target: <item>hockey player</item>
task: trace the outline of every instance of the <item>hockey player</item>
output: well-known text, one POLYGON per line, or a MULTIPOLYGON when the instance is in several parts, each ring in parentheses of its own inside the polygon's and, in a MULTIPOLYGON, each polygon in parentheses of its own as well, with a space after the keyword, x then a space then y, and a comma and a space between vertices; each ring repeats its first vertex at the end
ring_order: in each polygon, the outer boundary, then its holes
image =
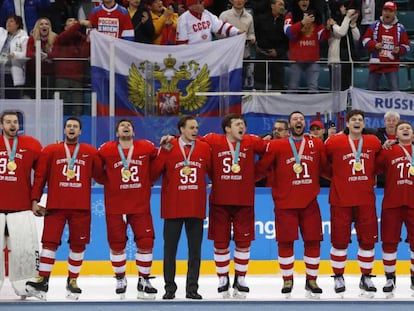
POLYGON ((64 142, 48 145, 42 152, 35 173, 32 191, 32 207, 34 212, 38 214, 45 213, 42 241, 42 249, 40 259, 39 274, 35 281, 28 281, 25 286, 28 294, 44 300, 48 291, 49 279, 55 260, 56 251, 60 245, 64 227, 68 222, 70 251, 68 259, 67 298, 77 300, 82 291, 77 284, 85 249, 90 240, 91 208, 91 182, 93 176, 101 178, 102 172, 102 163, 95 148, 85 143, 79 143, 79 137, 81 133, 81 121, 75 117, 71 117, 66 120, 64 127, 65 138, 64 142), (42 208, 38 204, 46 182, 48 186, 46 209, 42 208))
POLYGON ((104 188, 107 234, 110 251, 110 259, 114 270, 117 283, 115 292, 124 298, 127 286, 126 271, 126 259, 127 226, 131 227, 137 248, 135 259, 138 272, 138 298, 149 299, 154 299, 157 291, 150 283, 150 271, 152 263, 154 239, 154 231, 150 205, 151 186, 150 177, 150 163, 156 157, 157 149, 151 142, 143 139, 134 141, 134 125, 130 119, 120 119, 116 127, 116 135, 119 141, 107 142, 99 148, 98 152, 103 162, 106 174, 103 182, 104 188))
POLYGON ((101 5, 93 9, 89 15, 90 27, 97 29, 97 31, 113 37, 133 41, 135 37, 134 28, 130 17, 128 11, 114 0, 103 0, 101 5))
MULTIPOLYGON (((409 121, 400 121, 396 126, 396 136, 398 140, 398 144, 394 144, 390 150, 382 150, 376 160, 379 171, 384 172, 386 180, 382 204, 381 223, 380 222, 383 257, 383 262, 386 278, 386 283, 382 290, 388 298, 392 297, 396 286, 396 281, 395 270, 397 259, 397 248, 400 240, 402 224, 404 223, 407 229, 409 247, 410 245, 411 262, 414 262, 414 196, 412 195, 414 188, 414 173, 413 150, 412 139, 413 141, 413 128, 409 121)), ((414 290, 414 269, 411 264, 411 289, 414 290)))
POLYGON ((4 254, 3 250, 6 245, 9 250, 9 278, 16 295, 26 298, 25 282, 35 276, 39 258, 39 245, 36 227, 35 218, 31 209, 31 174, 41 153, 41 143, 32 137, 24 135, 18 135, 19 129, 18 113, 14 111, 4 111, 0 118, 0 126, 2 130, 2 137, 0 141, 0 255, 0 289, 3 284, 5 274, 4 267, 4 254))
POLYGON ((230 240, 233 239, 235 244, 234 259, 235 275, 233 285, 233 296, 237 298, 245 298, 249 290, 245 278, 250 257, 250 245, 255 236, 254 227, 254 166, 255 154, 262 154, 265 150, 266 142, 257 136, 246 134, 246 123, 242 116, 235 114, 227 114, 222 121, 222 129, 224 134, 209 133, 202 139, 210 145, 212 152, 212 187, 209 199, 209 223, 208 238, 214 241, 214 257, 219 283, 218 291, 225 298, 229 297, 230 240))
POLYGON ((290 137, 270 141, 263 157, 256 165, 256 178, 260 180, 267 172, 269 168, 273 168, 274 173, 272 187, 272 193, 274 204, 276 235, 278 243, 278 259, 284 282, 282 292, 289 298, 293 287, 294 249, 294 241, 298 239, 298 229, 300 229, 304 243, 304 258, 306 269, 306 283, 305 288, 309 297, 318 298, 322 291, 316 283, 320 259, 320 242, 323 238, 319 205, 317 199, 320 189, 319 182, 320 168, 326 166, 326 159, 323 142, 317 138, 313 138, 304 135, 306 123, 303 113, 296 111, 290 114, 289 119, 290 137))
POLYGON ((204 2, 201 0, 186 0, 188 10, 178 17, 176 44, 193 44, 211 41, 214 34, 220 37, 228 37, 237 35, 246 32, 241 30, 240 30, 230 24, 220 20, 219 18, 207 10, 204 9, 204 2))
POLYGON ((332 174, 329 198, 329 202, 331 206, 331 241, 332 245, 330 253, 332 266, 334 274, 334 286, 335 292, 342 296, 346 289, 343 275, 347 256, 347 250, 351 235, 351 226, 354 221, 359 246, 358 253, 358 261, 362 275, 359 286, 363 295, 370 298, 374 297, 376 289, 371 279, 374 259, 374 246, 378 239, 378 233, 374 186, 375 182, 375 157, 382 147, 378 138, 373 135, 362 134, 365 125, 364 118, 364 112, 360 110, 351 110, 346 117, 347 128, 344 133, 331 136, 326 142, 326 154, 331 166, 332 174))
POLYGON ((211 154, 209 145, 197 139, 198 129, 198 121, 192 116, 183 116, 178 122, 177 127, 181 134, 179 138, 175 138, 170 141, 171 148, 166 148, 162 142, 158 157, 153 163, 154 181, 162 174, 161 211, 161 216, 164 220, 164 252, 163 267, 165 286, 165 293, 162 299, 174 299, 177 286, 175 282, 176 256, 178 244, 183 226, 185 227, 188 244, 188 267, 186 285, 186 299, 203 299, 198 292, 198 282, 201 259, 201 246, 203 235, 203 227, 206 214, 206 185, 205 176, 210 167, 211 154))

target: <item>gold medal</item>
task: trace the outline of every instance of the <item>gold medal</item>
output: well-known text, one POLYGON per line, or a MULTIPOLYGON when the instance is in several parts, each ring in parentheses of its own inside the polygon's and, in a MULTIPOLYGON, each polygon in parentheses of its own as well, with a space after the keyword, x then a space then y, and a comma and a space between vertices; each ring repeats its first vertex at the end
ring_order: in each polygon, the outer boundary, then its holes
POLYGON ((302 165, 299 163, 295 163, 293 166, 293 171, 298 174, 302 173, 303 169, 302 165))
POLYGON ((13 161, 9 161, 7 164, 7 169, 10 171, 15 171, 17 167, 17 164, 13 161))
POLYGON ((186 176, 189 176, 191 173, 191 168, 189 166, 185 166, 181 169, 182 173, 186 176))
POLYGON ((409 170, 409 174, 412 176, 414 176, 414 166, 410 166, 409 170))
POLYGON ((239 173, 241 169, 239 164, 233 163, 231 167, 232 172, 235 173, 239 173))
POLYGON ((128 169, 123 169, 121 172, 122 178, 129 179, 131 176, 131 171, 128 169))
POLYGON ((361 171, 362 169, 362 163, 358 161, 359 162, 355 162, 353 166, 354 170, 357 171, 361 171))
POLYGON ((70 179, 74 178, 75 176, 76 175, 74 170, 72 169, 67 169, 66 173, 66 177, 70 179))

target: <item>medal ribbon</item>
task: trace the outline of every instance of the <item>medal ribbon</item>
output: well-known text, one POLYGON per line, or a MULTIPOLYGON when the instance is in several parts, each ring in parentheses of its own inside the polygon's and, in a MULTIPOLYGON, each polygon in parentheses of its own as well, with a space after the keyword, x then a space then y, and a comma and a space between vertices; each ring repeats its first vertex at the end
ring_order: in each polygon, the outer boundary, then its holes
POLYGON ((13 144, 12 148, 10 148, 10 144, 8 138, 7 139, 4 135, 3 137, 4 141, 8 156, 9 156, 9 162, 14 162, 15 154, 16 154, 18 139, 16 135, 13 139, 13 144))
POLYGON ((293 139, 291 138, 293 137, 289 137, 288 139, 294 156, 296 164, 300 164, 300 160, 304 150, 305 144, 305 139, 303 138, 300 145, 299 149, 299 153, 297 150, 293 139))
POLYGON ((238 164, 239 159, 240 147, 240 141, 237 141, 236 144, 236 148, 234 149, 233 145, 226 137, 228 144, 232 157, 233 161, 231 162, 234 164, 238 164))
POLYGON ((412 157, 413 151, 413 145, 411 145, 411 156, 410 154, 402 144, 399 144, 399 145, 403 151, 408 160, 410 161, 412 167, 413 165, 414 167, 414 162, 412 157))
POLYGON ((65 141, 64 145, 68 167, 69 170, 73 170, 74 165, 78 154, 79 148, 79 143, 76 144, 74 152, 72 156, 70 155, 70 151, 68 146, 65 141))
POLYGON ((195 146, 195 142, 193 140, 191 143, 191 148, 188 154, 188 156, 187 157, 184 149, 184 145, 188 145, 181 140, 180 139, 179 147, 184 158, 184 162, 183 160, 184 166, 189 166, 189 164, 190 158, 195 146))
POLYGON ((362 150, 363 140, 362 136, 360 139, 359 137, 358 150, 356 150, 355 145, 353 140, 348 136, 349 143, 351 147, 353 154, 355 158, 356 162, 360 162, 360 157, 362 150))
POLYGON ((133 144, 129 147, 127 157, 126 159, 122 148, 120 144, 119 143, 117 147, 124 169, 126 170, 128 169, 131 162, 133 152, 134 148, 134 146, 133 144))

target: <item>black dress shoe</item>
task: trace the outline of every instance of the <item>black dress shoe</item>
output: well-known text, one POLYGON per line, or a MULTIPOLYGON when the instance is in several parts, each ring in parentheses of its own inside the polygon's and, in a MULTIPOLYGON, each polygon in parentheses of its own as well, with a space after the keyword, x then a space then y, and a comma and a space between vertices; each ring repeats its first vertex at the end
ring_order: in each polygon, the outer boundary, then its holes
POLYGON ((162 299, 167 300, 171 300, 175 298, 175 293, 170 291, 168 291, 163 295, 162 299))
POLYGON ((187 292, 186 294, 186 298, 191 299, 201 300, 202 298, 202 296, 196 292, 187 292))

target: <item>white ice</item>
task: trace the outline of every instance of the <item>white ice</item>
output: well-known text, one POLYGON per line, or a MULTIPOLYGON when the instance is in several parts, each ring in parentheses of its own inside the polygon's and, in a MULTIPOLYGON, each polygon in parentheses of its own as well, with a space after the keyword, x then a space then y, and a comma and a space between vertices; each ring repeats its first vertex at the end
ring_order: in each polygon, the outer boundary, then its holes
MULTIPOLYGON (((340 298, 333 290, 333 278, 324 274, 318 278, 317 283, 323 290, 320 300, 334 301, 339 300, 359 301, 363 300, 367 301, 372 300, 389 300, 381 290, 385 283, 385 277, 378 275, 373 281, 377 288, 377 292, 374 299, 362 298, 359 296, 360 292, 358 285, 360 276, 354 275, 345 275, 346 290, 344 298, 340 298)), ((108 276, 83 276, 81 275, 78 280, 78 284, 82 291, 79 301, 115 301, 120 299, 115 293, 115 278, 108 276)), ((261 276, 253 275, 247 275, 246 280, 247 284, 250 288, 250 292, 247 297, 247 300, 269 301, 282 300, 287 300, 281 293, 282 281, 281 275, 265 275, 261 276)), ((217 276, 201 275, 199 281, 199 292, 203 297, 203 301, 209 301, 222 300, 221 296, 217 292, 218 280, 217 276)), ((66 292, 65 287, 67 277, 51 276, 49 284, 49 291, 47 294, 47 300, 56 302, 67 301, 65 297, 66 292)), ((410 288, 410 278, 407 274, 402 276, 397 276, 395 294, 392 300, 399 301, 414 301, 413 292, 410 288)), ((307 300, 304 288, 305 284, 305 277, 302 275, 296 275, 294 281, 294 286, 290 300, 307 300)), ((15 294, 7 277, 0 292, 0 302, 20 300, 15 294)), ((128 286, 125 300, 130 301, 137 300, 136 296, 137 276, 128 276, 128 286)), ((178 288, 175 301, 181 301, 186 300, 185 295, 185 276, 177 276, 176 281, 178 288)), ((161 275, 150 281, 159 290, 155 300, 161 300, 164 293, 164 287, 163 278, 161 275)), ((31 297, 26 300, 36 300, 36 298, 31 297)))

